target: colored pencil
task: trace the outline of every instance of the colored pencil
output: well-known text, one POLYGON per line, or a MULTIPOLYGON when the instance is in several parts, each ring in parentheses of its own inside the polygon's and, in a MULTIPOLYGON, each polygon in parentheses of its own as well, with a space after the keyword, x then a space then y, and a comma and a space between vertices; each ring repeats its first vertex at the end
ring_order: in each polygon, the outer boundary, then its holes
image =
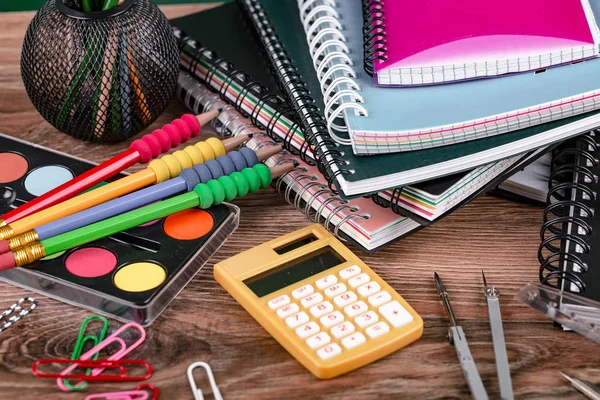
POLYGON ((238 147, 248 139, 248 135, 241 135, 222 141, 211 137, 207 141, 197 143, 184 149, 162 157, 151 162, 146 169, 70 199, 4 226, 0 228, 0 240, 7 239, 48 223, 84 210, 156 183, 160 183, 178 176, 182 169, 191 167, 224 154, 228 151, 238 147))
POLYGON ((203 125, 218 116, 219 110, 214 110, 197 116, 187 115, 133 142, 129 149, 41 196, 5 214, 0 217, 0 227, 7 225, 71 198, 128 168, 138 163, 146 163, 182 143, 197 135, 203 125))
MULTIPOLYGON (((207 183, 197 185, 193 191, 120 215, 38 242, 29 245, 0 255, 0 271, 19 266, 27 265, 48 255, 55 254, 138 226, 188 209, 198 207, 204 209, 241 196, 238 187, 242 186, 235 183, 234 179, 229 176, 223 176, 217 180, 211 180, 207 183)), ((292 162, 274 167, 270 169, 263 164, 258 164, 251 168, 244 169, 241 174, 249 193, 255 193, 258 189, 268 187, 272 180, 294 169, 292 162)))
MULTIPOLYGON (((208 166, 202 171, 196 172, 194 168, 190 168, 181 172, 180 176, 167 181, 129 194, 38 227, 6 240, 0 241, 0 254, 19 248, 37 241, 41 241, 126 212, 136 209, 193 189, 198 183, 206 183, 211 179, 216 179, 220 176, 212 176, 212 171, 208 166)), ((247 147, 242 148, 238 153, 237 163, 232 163, 239 172, 245 168, 252 167, 278 153, 282 150, 282 146, 273 146, 255 152, 247 147)))

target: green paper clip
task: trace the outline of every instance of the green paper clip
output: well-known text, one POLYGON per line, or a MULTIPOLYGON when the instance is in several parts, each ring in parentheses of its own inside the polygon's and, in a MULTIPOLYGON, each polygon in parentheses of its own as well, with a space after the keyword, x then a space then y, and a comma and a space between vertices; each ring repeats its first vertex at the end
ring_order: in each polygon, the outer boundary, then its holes
MULTIPOLYGON (((84 346, 88 341, 92 343, 92 347, 94 347, 104 340, 106 334, 109 326, 108 320, 102 316, 94 315, 89 317, 88 317, 83 321, 71 359, 74 360, 78 360, 82 354, 84 346), (102 330, 98 336, 89 335, 85 337, 85 331, 92 320, 99 320, 103 322, 102 330)), ((87 382, 83 381, 76 385, 71 385, 66 377, 63 381, 65 387, 72 391, 80 391, 87 387, 87 382)), ((99 356, 98 352, 90 359, 97 360, 99 356)), ((90 374, 93 368, 89 368, 86 372, 86 376, 90 374)))

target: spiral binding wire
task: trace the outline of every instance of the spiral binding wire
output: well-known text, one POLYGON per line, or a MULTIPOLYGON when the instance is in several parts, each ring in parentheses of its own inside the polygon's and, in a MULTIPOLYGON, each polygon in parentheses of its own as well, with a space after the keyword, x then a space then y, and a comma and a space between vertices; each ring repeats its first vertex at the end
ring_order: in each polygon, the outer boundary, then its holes
MULTIPOLYGON (((253 31, 262 33, 258 39, 263 43, 261 47, 271 61, 270 68, 278 84, 288 99, 291 107, 299 117, 299 124, 305 136, 306 142, 300 152, 301 156, 309 149, 313 150, 319 172, 325 177, 330 191, 337 193, 333 184, 336 177, 340 175, 349 175, 354 172, 346 167, 347 163, 339 158, 343 154, 336 150, 327 150, 338 147, 338 143, 328 134, 330 125, 321 115, 309 90, 283 47, 259 1, 255 0, 238 0, 238 4, 248 12, 243 13, 248 17, 250 25, 254 26, 253 31)), ((328 22, 333 26, 342 27, 339 23, 331 22, 337 20, 332 16, 338 13, 322 15, 327 7, 331 8, 334 2, 330 0, 320 0, 327 4, 316 5, 316 0, 299 0, 298 4, 303 17, 310 17, 309 21, 314 21, 312 27, 307 25, 305 31, 313 38, 319 32, 317 28, 328 22)), ((328 72, 324 69, 334 59, 331 55, 326 61, 325 57, 320 63, 323 68, 320 77, 328 72)), ((343 81, 329 83, 325 88, 337 88, 343 81)), ((337 52, 336 56, 343 57, 343 52, 337 52)), ((326 45, 333 47, 333 43, 326 45)), ((306 162, 305 157, 301 158, 306 162)))
POLYGON ((330 0, 298 0, 300 16, 306 35, 309 49, 321 88, 325 105, 324 112, 329 135, 339 144, 351 145, 350 139, 339 136, 337 132, 347 132, 348 128, 343 121, 342 113, 346 110, 353 110, 359 115, 368 116, 368 112, 362 104, 365 100, 360 94, 360 87, 354 80, 356 74, 352 67, 352 61, 349 55, 350 51, 346 44, 346 38, 343 32, 343 27, 339 22, 335 23, 330 22, 339 18, 334 2, 330 0), (339 119, 342 119, 342 124, 335 121, 339 119))
POLYGON ((538 250, 538 259, 540 263, 539 278, 541 283, 558 288, 576 286, 576 291, 585 292, 586 285, 580 275, 587 273, 588 265, 584 260, 591 248, 586 238, 592 234, 591 219, 596 211, 587 202, 596 200, 597 195, 588 185, 598 183, 598 177, 593 171, 600 166, 600 162, 594 155, 600 148, 600 144, 597 140, 599 131, 592 131, 568 143, 565 147, 559 148, 552 160, 552 172, 549 179, 549 190, 547 196, 547 203, 540 232, 541 243, 538 250), (564 267, 567 263, 571 263, 573 272, 564 267), (576 173, 580 178, 574 181, 576 173), (567 241, 571 244, 566 248, 567 241))
POLYGON ((325 227, 337 237, 345 241, 346 239, 340 234, 339 230, 342 226, 353 218, 357 218, 361 220, 367 220, 369 216, 358 214, 360 208, 350 205, 348 201, 342 199, 329 189, 327 185, 319 181, 317 176, 310 174, 306 168, 299 167, 294 170, 289 172, 281 177, 276 184, 276 190, 285 200, 309 218, 313 222, 321 224, 325 227), (350 211, 336 224, 333 223, 333 218, 343 210, 350 211), (321 222, 325 208, 331 204, 333 209, 325 220, 321 222), (304 195, 312 188, 316 188, 307 200, 304 199, 304 195), (293 172, 295 175, 290 182, 285 182, 287 177, 292 176, 293 172), (338 203, 334 208, 333 203, 338 203), (321 205, 317 205, 320 201, 321 205))
POLYGON ((315 164, 308 155, 309 145, 304 143, 299 151, 292 144, 293 133, 299 125, 295 122, 282 140, 275 132, 274 128, 279 119, 284 116, 293 121, 292 110, 282 98, 273 94, 264 86, 256 81, 252 81, 250 76, 239 70, 234 69, 234 65, 223 59, 219 58, 215 52, 204 47, 196 40, 187 36, 181 29, 173 26, 173 31, 177 40, 180 51, 191 57, 192 61, 187 72, 192 76, 204 83, 210 90, 218 94, 223 101, 229 104, 242 116, 250 119, 254 125, 264 130, 267 135, 274 141, 282 144, 284 148, 293 154, 297 155, 310 166, 315 164), (243 103, 250 94, 258 98, 257 104, 249 115, 242 107, 243 103), (226 95, 230 85, 235 82, 243 88, 233 103, 226 95), (276 111, 265 126, 257 118, 263 113, 267 106, 276 111), (205 77, 197 74, 196 69, 200 60, 211 66, 205 77), (217 90, 212 85, 217 71, 226 77, 217 90))
POLYGON ((374 72, 374 64, 376 60, 383 61, 387 61, 387 53, 386 22, 383 10, 383 6, 384 0, 362 0, 363 22, 364 52, 364 70, 368 75, 373 76, 374 72))

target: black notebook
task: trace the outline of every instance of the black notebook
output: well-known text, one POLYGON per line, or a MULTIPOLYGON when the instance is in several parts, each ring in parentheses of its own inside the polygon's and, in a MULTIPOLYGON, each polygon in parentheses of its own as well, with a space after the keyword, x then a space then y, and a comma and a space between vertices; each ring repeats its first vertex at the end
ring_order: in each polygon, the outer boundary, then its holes
MULTIPOLYGON (((551 168, 547 205, 541 230, 541 243, 538 255, 540 263, 540 278, 541 282, 559 289, 575 293, 596 301, 600 301, 600 201, 599 197, 600 189, 598 178, 600 174, 600 131, 593 131, 578 138, 565 142, 554 151, 551 168)), ((576 311, 584 316, 586 312, 565 301, 561 305, 563 311, 576 311)), ((596 311, 589 318, 600 318, 596 311)))
MULTIPOLYGON (((282 94, 267 61, 259 41, 252 34, 252 30, 241 11, 235 4, 231 3, 207 11, 172 20, 171 24, 175 27, 183 57, 196 60, 194 63, 186 63, 183 68, 205 84, 211 77, 195 72, 191 65, 204 63, 214 76, 216 70, 260 97, 266 99, 275 97, 281 99, 282 94)), ((397 213, 411 218, 423 225, 428 225, 502 182, 509 174, 522 168, 541 154, 535 152, 533 156, 516 157, 511 162, 493 163, 469 172, 456 174, 416 184, 373 196, 374 200, 382 206, 390 207, 397 213)), ((307 161, 311 161, 311 153, 307 151, 308 147, 288 140, 285 133, 277 132, 272 124, 265 123, 264 128, 269 136, 283 142, 287 149, 300 154, 307 161)), ((280 117, 295 120, 295 115, 284 100, 268 103, 281 110, 280 117)), ((235 106, 240 112, 244 113, 240 102, 221 96, 226 101, 235 106)), ((218 91, 220 87, 211 81, 213 89, 218 91)))

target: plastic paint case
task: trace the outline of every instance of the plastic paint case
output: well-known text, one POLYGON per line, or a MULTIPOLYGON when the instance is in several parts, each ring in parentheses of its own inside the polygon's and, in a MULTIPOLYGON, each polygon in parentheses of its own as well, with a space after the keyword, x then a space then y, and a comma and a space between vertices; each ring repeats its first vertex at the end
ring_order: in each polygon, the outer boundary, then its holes
MULTIPOLYGON (((186 218, 169 217, 70 250, 58 256, 52 255, 27 267, 16 268, 0 273, 0 280, 31 290, 70 304, 86 308, 94 312, 126 322, 135 322, 145 326, 150 325, 205 264, 239 225, 239 208, 230 204, 224 204, 207 210, 187 210, 186 218), (175 238, 183 232, 187 240, 179 240, 175 238)), ((4 214, 11 208, 35 198, 27 189, 26 182, 32 171, 49 166, 63 167, 77 175, 93 167, 92 163, 63 154, 0 134, 0 170, 6 153, 16 154, 24 157, 28 164, 28 170, 23 174, 22 168, 14 168, 14 174, 5 172, 3 183, 0 183, 0 214, 4 214), (3 201, 3 192, 11 195, 3 201)))

